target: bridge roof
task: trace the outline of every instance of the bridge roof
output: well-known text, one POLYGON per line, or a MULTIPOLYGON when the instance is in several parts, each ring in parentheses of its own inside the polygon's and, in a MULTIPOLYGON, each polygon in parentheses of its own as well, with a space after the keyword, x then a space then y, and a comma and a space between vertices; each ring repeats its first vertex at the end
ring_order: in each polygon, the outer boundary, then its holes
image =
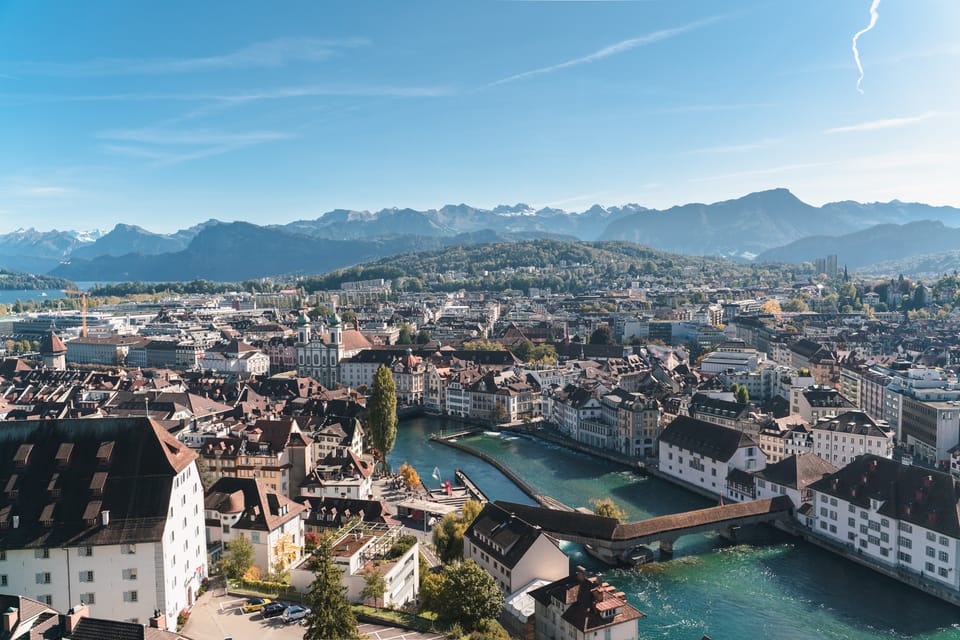
POLYGON ((788 511, 793 507, 791 499, 785 495, 773 498, 725 505, 670 515, 656 517, 634 522, 620 523, 616 519, 576 512, 569 512, 513 503, 497 501, 499 507, 514 514, 529 523, 561 537, 570 536, 600 540, 621 541, 651 536, 664 533, 732 521, 744 518, 788 511))
POLYGON ((613 533, 612 540, 624 540, 700 526, 715 524, 747 517, 786 511, 792 508, 792 500, 786 496, 779 496, 774 498, 731 504, 647 519, 635 522, 619 524, 613 533))
POLYGON ((612 539, 613 534, 619 524, 617 519, 604 517, 586 513, 566 511, 502 501, 496 501, 496 505, 508 512, 512 513, 529 523, 540 527, 547 532, 558 532, 590 538, 612 539))

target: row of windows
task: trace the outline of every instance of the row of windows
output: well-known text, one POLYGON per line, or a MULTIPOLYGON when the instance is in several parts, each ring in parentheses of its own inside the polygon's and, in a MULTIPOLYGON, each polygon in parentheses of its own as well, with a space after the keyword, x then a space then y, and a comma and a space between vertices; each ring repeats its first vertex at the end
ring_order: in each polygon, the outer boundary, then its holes
MULTIPOLYGON (((92 570, 85 570, 78 573, 78 578, 79 582, 95 582, 95 572, 92 570)), ((39 572, 35 574, 35 579, 37 584, 51 584, 51 572, 39 572)), ((124 580, 137 580, 137 568, 122 569, 122 575, 124 580)), ((6 576, 3 576, 4 581, 2 586, 6 586, 6 576)))
MULTIPOLYGON (((94 547, 90 546, 77 547, 77 555, 81 557, 92 557, 94 554, 94 547)), ((34 555, 36 559, 50 559, 50 548, 39 548, 34 550, 34 555)), ((136 544, 122 544, 120 547, 120 552, 125 555, 131 555, 136 553, 136 544)), ((0 561, 7 561, 7 554, 6 550, 0 550, 0 561)))

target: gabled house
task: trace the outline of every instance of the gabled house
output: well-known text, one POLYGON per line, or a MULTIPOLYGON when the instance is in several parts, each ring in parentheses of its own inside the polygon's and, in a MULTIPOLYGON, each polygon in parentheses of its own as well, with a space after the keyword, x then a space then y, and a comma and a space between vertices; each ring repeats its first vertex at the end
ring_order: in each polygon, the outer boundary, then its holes
MULTIPOLYGON (((660 472, 708 493, 737 500, 741 499, 727 490, 728 479, 734 471, 750 473, 763 469, 766 465, 766 458, 756 441, 744 432, 695 419, 687 416, 679 416, 666 427, 661 434, 659 444, 659 468, 660 472)), ((742 474, 733 474, 733 480, 740 481, 742 474)))
POLYGON ((535 600, 535 640, 592 640, 602 638, 606 640, 636 640, 639 636, 638 621, 646 616, 626 601, 625 594, 609 584, 584 575, 582 568, 576 573, 530 592, 531 597, 535 600))
POLYGON ((358 500, 369 500, 372 495, 372 479, 373 467, 371 463, 362 459, 350 450, 341 450, 335 454, 330 454, 318 461, 316 466, 300 485, 300 496, 316 498, 338 498, 358 500))
POLYGON ((208 548, 215 557, 234 540, 240 537, 248 538, 254 549, 254 563, 264 574, 286 568, 301 559, 304 541, 304 528, 301 514, 306 507, 280 494, 269 490, 256 478, 221 478, 205 493, 204 504, 208 548))
POLYGON ((756 499, 774 498, 781 495, 789 496, 798 512, 803 504, 812 503, 812 494, 808 486, 820 479, 837 471, 837 467, 811 452, 798 455, 792 455, 774 464, 769 465, 755 474, 756 499))
POLYGON ((494 578, 503 593, 509 595, 536 578, 556 580, 569 574, 569 560, 555 541, 539 529, 497 504, 488 503, 464 534, 464 559, 474 561, 494 578))

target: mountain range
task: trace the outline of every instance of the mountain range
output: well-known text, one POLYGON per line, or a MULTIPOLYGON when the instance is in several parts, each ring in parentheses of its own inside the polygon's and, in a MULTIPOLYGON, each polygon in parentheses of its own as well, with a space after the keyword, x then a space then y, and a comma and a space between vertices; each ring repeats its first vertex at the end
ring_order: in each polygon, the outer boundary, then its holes
POLYGON ((518 241, 539 238, 594 240, 625 240, 676 253, 789 262, 810 261, 834 252, 851 268, 960 247, 960 209, 894 201, 882 203, 835 202, 816 207, 803 202, 786 189, 775 189, 713 204, 692 203, 659 211, 634 204, 612 207, 594 206, 580 213, 551 208, 535 209, 522 203, 485 209, 462 204, 426 210, 391 208, 374 212, 337 209, 317 218, 263 226, 247 223, 210 220, 171 234, 155 233, 134 225, 119 223, 110 232, 39 231, 27 228, 0 236, 0 268, 50 274, 77 280, 171 280, 200 278, 233 280, 294 273, 318 273, 402 252, 435 249, 468 242, 518 241))

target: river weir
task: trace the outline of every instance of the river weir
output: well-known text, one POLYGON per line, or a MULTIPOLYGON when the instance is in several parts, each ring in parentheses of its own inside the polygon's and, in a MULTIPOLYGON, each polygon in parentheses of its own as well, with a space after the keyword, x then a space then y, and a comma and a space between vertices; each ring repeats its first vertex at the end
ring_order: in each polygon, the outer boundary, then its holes
MULTIPOLYGON (((774 532, 762 543, 731 545, 715 535, 691 535, 679 539, 673 549, 674 559, 634 569, 605 569, 602 576, 627 594, 630 602, 648 616, 640 622, 641 637, 683 640, 709 635, 714 638, 826 639, 845 640, 908 638, 943 640, 960 638, 960 610, 863 567, 848 562, 828 552, 780 532, 774 532)), ((533 438, 506 432, 491 436, 483 433, 460 436, 455 440, 484 453, 523 479, 535 494, 549 496, 572 508, 590 508, 591 498, 612 497, 632 521, 702 508, 716 504, 658 478, 642 476, 613 463, 533 438)), ((394 468, 406 461, 415 467, 428 486, 441 486, 430 474, 437 467, 443 480, 453 479, 456 468, 463 469, 490 499, 529 504, 538 504, 501 472, 480 458, 430 440, 430 435, 462 430, 462 424, 437 418, 423 417, 401 422, 390 462, 394 468)), ((576 563, 603 570, 575 545, 561 544, 576 563)))

